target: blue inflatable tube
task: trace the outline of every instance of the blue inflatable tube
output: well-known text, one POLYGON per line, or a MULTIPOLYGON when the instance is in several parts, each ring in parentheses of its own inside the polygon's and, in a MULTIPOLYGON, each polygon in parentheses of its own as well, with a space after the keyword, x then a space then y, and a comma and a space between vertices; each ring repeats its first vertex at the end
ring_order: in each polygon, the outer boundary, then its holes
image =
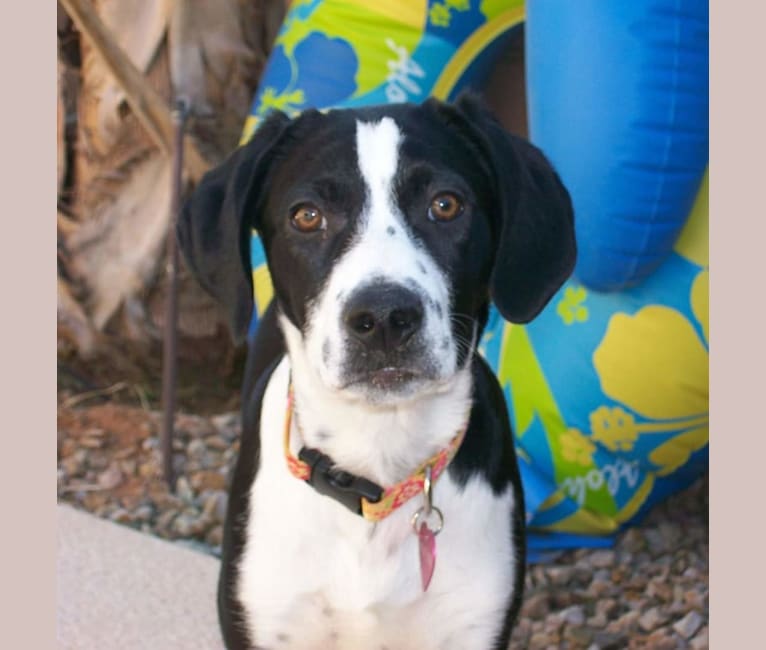
MULTIPOLYGON (((607 546, 621 529, 637 522, 655 503, 688 485, 708 468, 708 412, 708 101, 707 4, 698 0, 645 0, 631 3, 588 0, 358 0, 293 0, 242 133, 245 142, 269 110, 279 109, 293 115, 310 106, 321 108, 452 97, 464 86, 479 87, 503 46, 526 29, 527 100, 531 139, 548 155, 568 187, 575 205, 579 260, 575 273, 533 322, 525 326, 506 324, 493 306, 479 349, 499 378, 508 406, 525 494, 529 549, 535 553, 569 546, 607 546)), ((262 245, 254 232, 251 249, 255 309, 251 332, 273 294, 262 245)))
POLYGON ((703 0, 661 0, 626 2, 605 2, 601 0, 528 0, 526 29, 527 77, 530 137, 553 162, 574 200, 579 254, 575 277, 591 290, 616 290, 639 284, 669 257, 692 206, 708 162, 708 4, 703 0))

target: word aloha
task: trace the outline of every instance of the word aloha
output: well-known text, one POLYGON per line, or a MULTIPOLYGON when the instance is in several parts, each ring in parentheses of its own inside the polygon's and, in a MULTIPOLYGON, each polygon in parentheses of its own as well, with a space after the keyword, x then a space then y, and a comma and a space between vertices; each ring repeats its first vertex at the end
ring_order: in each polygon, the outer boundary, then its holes
POLYGON ((638 461, 626 461, 618 458, 615 463, 592 469, 582 476, 566 477, 560 486, 569 497, 574 499, 580 507, 584 505, 587 491, 599 491, 605 484, 610 495, 614 497, 620 489, 620 485, 623 481, 628 488, 635 488, 640 478, 638 461))
POLYGON ((409 95, 421 95, 423 91, 419 84, 412 77, 421 79, 425 77, 425 72, 421 66, 410 57, 406 47, 397 45, 391 38, 386 38, 385 42, 388 48, 398 57, 387 62, 389 74, 386 79, 387 83, 385 93, 388 101, 392 103, 399 103, 408 101, 409 95))

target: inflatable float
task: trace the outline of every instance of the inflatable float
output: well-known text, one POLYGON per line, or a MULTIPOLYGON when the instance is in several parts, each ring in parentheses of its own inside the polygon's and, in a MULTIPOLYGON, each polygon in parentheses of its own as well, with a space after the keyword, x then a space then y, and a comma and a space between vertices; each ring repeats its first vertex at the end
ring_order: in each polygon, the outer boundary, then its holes
MULTIPOLYGON (((708 5, 698 0, 658 0, 634 3, 552 0, 296 0, 288 13, 263 76, 241 139, 246 142, 268 110, 277 109, 294 114, 306 108, 351 107, 387 102, 421 101, 430 95, 449 100, 467 86, 481 89, 494 62, 510 41, 524 32, 530 138, 549 156, 574 198, 579 255, 576 271, 537 319, 527 326, 510 325, 493 309, 480 349, 498 375, 509 407, 525 489, 530 548, 533 553, 572 546, 609 545, 618 530, 635 522, 658 501, 688 485, 707 470, 708 455, 708 5)), ((254 232, 251 251, 256 308, 250 332, 273 295, 262 248, 254 232)))

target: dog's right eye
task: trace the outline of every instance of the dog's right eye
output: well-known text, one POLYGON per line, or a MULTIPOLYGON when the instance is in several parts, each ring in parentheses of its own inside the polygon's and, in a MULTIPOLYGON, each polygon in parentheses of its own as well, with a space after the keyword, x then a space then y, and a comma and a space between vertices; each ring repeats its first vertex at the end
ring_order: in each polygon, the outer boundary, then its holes
POLYGON ((301 204, 292 211, 290 220, 292 225, 301 232, 307 233, 326 229, 327 224, 324 216, 320 210, 315 206, 311 204, 301 204))

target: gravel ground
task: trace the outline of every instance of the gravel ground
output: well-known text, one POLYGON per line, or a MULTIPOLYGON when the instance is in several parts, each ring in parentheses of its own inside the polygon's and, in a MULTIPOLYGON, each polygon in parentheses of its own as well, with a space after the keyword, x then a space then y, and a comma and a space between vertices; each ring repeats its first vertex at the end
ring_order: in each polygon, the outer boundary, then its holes
MULTIPOLYGON (((569 551, 558 556, 554 562, 529 568, 524 605, 511 648, 609 650, 648 648, 663 650, 708 648, 708 482, 705 476, 688 489, 655 509, 641 526, 622 533, 613 549, 569 551)), ((178 477, 175 494, 170 493, 161 478, 158 413, 110 403, 88 408, 58 408, 58 498, 63 501, 122 524, 218 555, 227 500, 227 476, 237 455, 239 416, 234 412, 213 417, 177 416, 174 462, 178 477)))

